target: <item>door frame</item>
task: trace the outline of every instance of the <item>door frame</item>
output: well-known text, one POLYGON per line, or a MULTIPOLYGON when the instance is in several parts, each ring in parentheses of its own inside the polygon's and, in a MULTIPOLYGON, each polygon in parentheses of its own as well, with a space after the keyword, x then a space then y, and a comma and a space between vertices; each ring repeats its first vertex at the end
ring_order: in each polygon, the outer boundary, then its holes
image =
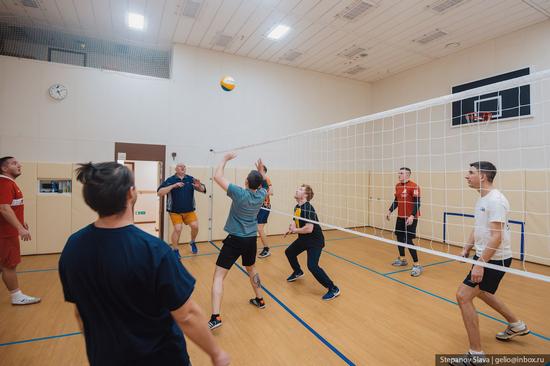
MULTIPOLYGON (((114 158, 116 162, 119 153, 125 153, 126 157, 125 160, 154 161, 161 162, 162 164, 159 186, 165 179, 166 160, 166 145, 161 145, 145 144, 133 143, 115 142, 114 158)), ((160 199, 159 212, 160 218, 159 223, 159 228, 160 238, 164 241, 164 198, 160 199)))

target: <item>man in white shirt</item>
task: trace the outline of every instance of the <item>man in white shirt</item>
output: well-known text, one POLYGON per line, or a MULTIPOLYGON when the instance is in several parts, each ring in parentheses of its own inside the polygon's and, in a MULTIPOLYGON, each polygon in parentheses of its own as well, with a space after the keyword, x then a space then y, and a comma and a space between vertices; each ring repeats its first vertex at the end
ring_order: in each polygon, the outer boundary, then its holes
MULTIPOLYGON (((466 177, 469 187, 477 190, 481 196, 478 200, 475 207, 475 225, 466 244, 463 249, 461 255, 467 258, 471 249, 475 247, 476 254, 473 259, 482 262, 489 263, 509 268, 512 260, 510 233, 508 222, 509 203, 505 196, 498 190, 493 187, 493 181, 496 174, 496 168, 492 163, 485 161, 471 163, 466 177)), ((475 297, 479 298, 503 316, 509 323, 505 331, 497 333, 496 338, 500 340, 509 340, 518 335, 525 335, 530 332, 524 322, 518 319, 504 303, 494 295, 505 272, 477 265, 473 265, 471 270, 457 290, 456 296, 468 336, 470 349, 467 356, 471 357, 469 361, 462 362, 458 365, 476 365, 475 357, 484 355, 481 345, 478 316, 472 301, 475 297)))

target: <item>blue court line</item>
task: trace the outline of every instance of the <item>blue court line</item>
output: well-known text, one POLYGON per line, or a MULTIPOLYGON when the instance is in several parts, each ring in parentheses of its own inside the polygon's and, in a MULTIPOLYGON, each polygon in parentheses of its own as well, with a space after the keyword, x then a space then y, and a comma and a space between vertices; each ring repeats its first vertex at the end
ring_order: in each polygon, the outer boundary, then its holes
MULTIPOLYGON (((444 261, 436 262, 421 266, 424 267, 428 267, 447 263, 455 261, 453 260, 448 260, 444 261)), ((395 271, 384 273, 384 275, 388 275, 395 274, 397 273, 410 271, 412 268, 412 267, 404 269, 395 271)))
POLYGON ((64 334, 51 336, 36 338, 34 338, 26 340, 17 341, 5 343, 0 344, 0 347, 13 345, 26 343, 40 341, 52 339, 56 338, 60 338, 77 335, 82 334, 81 332, 72 332, 74 333, 70 333, 64 334))
MULTIPOLYGON (((449 303, 458 306, 458 303, 454 301, 428 291, 407 283, 398 279, 392 277, 388 275, 365 266, 333 253, 323 250, 326 253, 337 258, 345 261, 353 265, 371 272, 403 285, 449 303)), ((485 317, 496 321, 503 324, 508 325, 506 321, 501 320, 483 312, 477 311, 477 313, 485 317)), ((550 337, 545 336, 541 334, 531 331, 530 334, 547 341, 550 341, 550 337)))
MULTIPOLYGON (((326 346, 342 359, 346 364, 352 366, 356 365, 350 360, 342 353, 335 347, 310 326, 295 313, 264 286, 262 284, 261 288, 275 301, 295 319, 309 331, 326 346)), ((248 276, 248 272, 236 263, 235 264, 239 270, 248 276)), ((219 250, 221 249, 210 240, 210 244, 219 250)))
POLYGON ((24 273, 43 272, 56 271, 59 269, 55 268, 50 268, 48 269, 44 269, 26 270, 18 271, 15 273, 19 274, 24 273))

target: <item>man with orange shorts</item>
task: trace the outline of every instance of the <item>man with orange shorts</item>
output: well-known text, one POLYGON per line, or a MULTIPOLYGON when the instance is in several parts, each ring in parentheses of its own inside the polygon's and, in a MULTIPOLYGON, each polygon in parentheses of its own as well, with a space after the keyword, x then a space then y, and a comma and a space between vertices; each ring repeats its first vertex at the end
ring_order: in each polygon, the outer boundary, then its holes
POLYGON ((0 270, 2 275, 2 279, 10 293, 12 305, 26 305, 40 302, 40 298, 30 296, 23 294, 19 288, 18 280, 16 272, 16 267, 21 261, 19 235, 24 242, 32 239, 27 225, 24 221, 24 211, 23 196, 21 191, 15 182, 16 178, 21 175, 21 165, 14 157, 8 156, 0 159, 0 270))
POLYGON ((198 191, 202 193, 206 193, 206 187, 198 179, 186 174, 186 165, 180 162, 176 166, 176 173, 164 181, 158 188, 157 193, 159 197, 167 196, 166 208, 169 214, 174 227, 174 231, 171 236, 171 241, 172 247, 177 257, 181 258, 177 248, 183 225, 184 224, 189 226, 191 230, 191 238, 190 245, 193 254, 197 254, 198 250, 195 241, 198 234, 199 226, 198 219, 195 213, 195 209, 194 190, 198 191))

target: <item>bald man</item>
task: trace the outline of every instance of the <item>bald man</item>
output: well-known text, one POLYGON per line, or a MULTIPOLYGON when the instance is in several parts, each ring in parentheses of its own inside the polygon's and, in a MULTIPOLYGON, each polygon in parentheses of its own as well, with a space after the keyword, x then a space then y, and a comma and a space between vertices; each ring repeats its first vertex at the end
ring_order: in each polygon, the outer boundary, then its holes
POLYGON ((174 227, 174 231, 171 236, 171 242, 173 250, 177 257, 181 258, 179 251, 177 248, 181 234, 182 229, 184 224, 189 226, 191 230, 191 236, 190 245, 193 254, 198 254, 198 249, 195 242, 199 229, 199 225, 198 218, 195 212, 195 207, 194 192, 198 191, 202 193, 206 193, 206 187, 198 179, 186 174, 186 165, 182 163, 178 163, 175 170, 175 174, 164 181, 158 188, 157 193, 159 197, 167 196, 167 200, 166 209, 169 214, 174 227))

